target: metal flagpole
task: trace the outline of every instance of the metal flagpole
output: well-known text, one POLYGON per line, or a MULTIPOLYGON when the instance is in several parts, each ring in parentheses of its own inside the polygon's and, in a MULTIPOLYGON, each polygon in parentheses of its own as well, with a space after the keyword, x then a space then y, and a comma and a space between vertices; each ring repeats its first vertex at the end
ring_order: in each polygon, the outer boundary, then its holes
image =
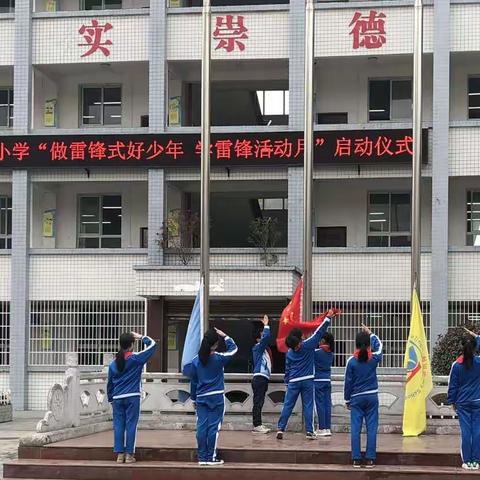
POLYGON ((201 249, 200 264, 201 287, 203 291, 202 305, 203 309, 203 332, 207 331, 209 327, 209 305, 210 265, 209 250, 210 246, 209 217, 210 175, 210 81, 211 59, 211 9, 210 0, 203 0, 202 23, 202 56, 201 79, 201 218, 200 245, 201 249))
POLYGON ((422 149, 422 80, 423 48, 423 4, 422 0, 415 0, 414 7, 414 44, 413 101, 413 153, 412 176, 412 217, 411 260, 411 286, 412 292, 416 285, 418 295, 420 299, 421 249, 421 181, 422 149))
POLYGON ((313 136, 313 85, 314 53, 314 0, 306 0, 305 35, 305 63, 304 88, 305 92, 304 119, 304 224, 303 287, 302 310, 302 317, 304 321, 309 321, 312 317, 312 210, 313 136))

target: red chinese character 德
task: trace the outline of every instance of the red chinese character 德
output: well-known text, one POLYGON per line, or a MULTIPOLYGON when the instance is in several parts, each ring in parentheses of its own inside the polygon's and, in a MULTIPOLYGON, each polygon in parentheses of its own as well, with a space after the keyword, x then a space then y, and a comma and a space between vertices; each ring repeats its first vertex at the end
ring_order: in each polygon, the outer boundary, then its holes
POLYGON ((285 140, 276 140, 274 143, 274 156, 281 158, 291 158, 292 154, 292 143, 287 139, 283 139, 285 140))
POLYGON ((253 148, 251 140, 236 140, 234 148, 236 157, 239 158, 243 158, 247 159, 253 156, 253 148))
POLYGON ((13 146, 12 152, 12 156, 16 158, 17 160, 21 161, 25 158, 23 157, 28 157, 30 154, 30 147, 27 142, 15 142, 13 146))
POLYGON ((396 140, 396 150, 395 154, 397 155, 401 155, 405 153, 407 153, 411 155, 413 155, 413 138, 410 136, 405 136, 404 138, 396 140))
POLYGON ((127 160, 133 158, 137 160, 140 160, 143 152, 144 152, 144 142, 134 142, 130 141, 128 144, 127 149, 127 160))
POLYGON ((4 161, 7 157, 11 155, 11 153, 7 148, 4 142, 0 142, 0 161, 4 161))
POLYGON ((107 149, 104 142, 97 141, 95 142, 90 142, 88 149, 89 155, 91 159, 96 159, 100 160, 106 158, 106 153, 107 149))
POLYGON ((369 157, 372 156, 373 152, 373 142, 367 135, 365 138, 361 138, 355 139, 355 145, 354 154, 359 156, 361 157, 365 156, 369 157))
POLYGON ((61 142, 52 142, 52 145, 50 149, 51 159, 51 160, 55 161, 58 160, 67 160, 67 145, 63 141, 61 142))
POLYGON ((381 48, 386 42, 385 20, 386 16, 384 13, 379 13, 375 10, 371 10, 368 15, 363 16, 361 12, 355 12, 354 16, 349 26, 353 27, 350 33, 353 37, 353 49, 365 48, 368 49, 374 49, 381 48))
POLYGON ((240 15, 237 16, 235 21, 235 16, 231 15, 227 15, 224 17, 220 16, 216 18, 216 28, 213 33, 213 38, 219 42, 214 50, 223 49, 229 53, 234 51, 236 46, 237 46, 240 51, 245 51, 245 44, 241 40, 249 39, 247 34, 248 30, 244 24, 244 17, 240 15))
POLYGON ((352 143, 351 139, 348 139, 344 137, 337 139, 337 145, 336 147, 335 156, 341 157, 342 156, 351 156, 352 150, 352 143))
POLYGON ((83 142, 72 142, 69 147, 70 149, 70 154, 71 160, 85 160, 85 150, 87 146, 85 142, 81 141, 83 142))
POLYGON ((110 50, 106 47, 112 45, 112 41, 108 39, 102 42, 102 35, 114 28, 113 26, 108 22, 103 25, 99 24, 98 20, 93 19, 91 25, 82 25, 79 30, 79 32, 83 37, 86 43, 77 44, 80 46, 85 46, 90 48, 80 57, 87 57, 99 50, 107 57, 110 55, 110 50))
POLYGON ((255 157, 258 158, 271 158, 274 149, 272 143, 270 139, 265 139, 267 140, 256 140, 255 149, 255 157))
POLYGON ((230 140, 218 140, 215 145, 216 151, 216 155, 218 160, 225 159, 231 159, 231 148, 233 144, 230 140))
POLYGON ((163 153, 164 149, 164 147, 155 140, 154 139, 154 143, 150 144, 146 151, 147 156, 148 155, 146 159, 148 160, 152 160, 158 157, 163 153))
POLYGON ((112 144, 108 145, 108 157, 106 158, 110 159, 108 160, 115 159, 125 160, 126 158, 124 151, 126 147, 125 143, 117 140, 115 144, 112 144))
POLYGON ((375 144, 375 148, 377 156, 381 156, 388 155, 392 156, 395 154, 394 153, 391 149, 392 143, 392 139, 389 138, 384 136, 380 136, 375 144))
POLYGON ((165 149, 166 156, 167 155, 171 155, 176 160, 180 155, 181 157, 184 153, 183 148, 183 143, 181 142, 174 142, 170 140, 167 145, 165 149))

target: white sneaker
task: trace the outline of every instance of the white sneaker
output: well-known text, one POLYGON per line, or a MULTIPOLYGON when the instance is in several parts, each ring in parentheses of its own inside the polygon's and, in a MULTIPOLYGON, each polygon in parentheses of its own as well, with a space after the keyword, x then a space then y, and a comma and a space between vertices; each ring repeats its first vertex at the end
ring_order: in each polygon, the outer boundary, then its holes
POLYGON ((317 436, 324 437, 325 437, 331 436, 331 431, 328 429, 322 429, 324 430, 320 430, 317 432, 317 436))
POLYGON ((207 462, 203 461, 199 461, 198 464, 200 466, 207 466, 208 464, 207 462))
POLYGON ((462 465, 462 469, 466 470, 470 470, 470 465, 466 463, 463 463, 462 465))
POLYGON ((271 432, 271 430, 267 427, 263 425, 259 425, 261 426, 254 427, 252 431, 254 433, 263 434, 267 434, 271 432))

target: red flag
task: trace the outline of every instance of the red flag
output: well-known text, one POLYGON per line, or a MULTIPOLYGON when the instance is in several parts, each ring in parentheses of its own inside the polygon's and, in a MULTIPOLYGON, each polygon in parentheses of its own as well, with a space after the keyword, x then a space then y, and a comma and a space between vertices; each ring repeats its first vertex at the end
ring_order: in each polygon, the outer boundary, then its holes
MULTIPOLYGON (((278 335, 276 342, 278 351, 285 353, 288 351, 285 341, 291 330, 295 328, 301 329, 303 334, 307 336, 313 333, 316 329, 322 323, 326 316, 327 312, 326 311, 309 322, 302 322, 300 312, 300 303, 302 294, 303 282, 304 281, 300 280, 290 302, 283 311, 280 318, 278 335)), ((338 309, 333 309, 337 315, 342 312, 338 309)))

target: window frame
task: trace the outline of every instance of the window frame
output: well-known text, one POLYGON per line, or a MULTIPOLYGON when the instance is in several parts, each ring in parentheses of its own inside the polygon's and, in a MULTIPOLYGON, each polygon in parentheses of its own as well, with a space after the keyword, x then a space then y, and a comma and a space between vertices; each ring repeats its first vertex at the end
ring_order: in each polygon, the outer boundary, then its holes
POLYGON ((467 76, 467 89, 466 87, 467 93, 467 118, 468 120, 479 121, 480 117, 478 118, 471 118, 470 115, 470 111, 473 110, 480 110, 480 107, 470 107, 470 91, 469 87, 470 79, 479 79, 480 81, 480 74, 472 74, 467 76))
POLYGON ((15 9, 15 0, 7 0, 8 6, 6 7, 6 11, 4 11, 0 10, 0 14, 9 14, 14 13, 15 9))
POLYGON ((3 214, 7 216, 5 221, 6 225, 6 232, 4 233, 0 231, 0 239, 5 241, 5 247, 0 247, 0 250, 11 250, 12 234, 12 221, 8 222, 8 211, 13 211, 12 196, 7 194, 0 194, 0 200, 6 200, 6 208, 0 208, 0 216, 3 214))
POLYGON ((259 100, 258 94, 262 92, 262 101, 263 105, 260 105, 260 109, 262 117, 286 116, 287 118, 289 115, 289 88, 285 89, 268 89, 256 90, 255 93, 259 100), (283 113, 279 114, 269 114, 265 113, 265 92, 282 92, 283 100, 283 113))
POLYGON ((79 86, 80 90, 79 99, 80 97, 80 113, 79 117, 80 128, 96 128, 100 127, 105 128, 121 128, 123 120, 123 91, 122 84, 82 84, 79 86), (92 124, 88 124, 84 123, 84 95, 85 89, 101 89, 101 100, 100 119, 100 123, 92 124), (120 107, 121 111, 119 124, 105 124, 105 100, 104 102, 106 88, 120 88, 120 107))
MULTIPOLYGON (((412 92, 412 97, 411 101, 413 106, 413 78, 408 76, 398 77, 368 77, 367 98, 367 123, 390 122, 408 122, 413 119, 400 119, 392 118, 392 108, 393 92, 392 83, 396 81, 410 81, 412 92), (390 96, 389 100, 390 112, 388 120, 370 120, 370 81, 390 81, 390 96)), ((413 117, 413 110, 412 115, 413 117)))
POLYGON ((392 247, 391 242, 392 237, 403 237, 405 236, 410 237, 410 245, 404 247, 409 249, 411 245, 412 227, 411 223, 412 200, 412 196, 411 191, 401 190, 381 190, 373 191, 367 191, 367 199, 366 222, 367 222, 366 229, 366 247, 369 248, 403 248, 394 246, 392 247), (389 221, 388 232, 370 232, 370 223, 369 219, 370 209, 370 195, 389 195, 389 221), (410 231, 406 232, 406 231, 393 232, 393 235, 391 230, 392 214, 391 210, 392 204, 391 199, 392 195, 408 195, 410 199, 410 231), (383 247, 381 246, 369 246, 369 237, 388 237, 388 246, 383 247))
POLYGON ((123 221, 123 199, 121 193, 103 193, 99 194, 77 194, 77 225, 76 248, 81 249, 91 248, 95 249, 114 248, 122 249, 123 221), (103 235, 103 197, 116 196, 120 197, 120 208, 121 212, 120 233, 119 235, 103 235), (98 234, 81 234, 81 198, 95 198, 99 199, 99 222, 100 226, 98 234), (98 239, 98 247, 84 247, 80 246, 80 240, 86 238, 93 238, 98 239), (102 247, 102 239, 116 239, 120 238, 120 247, 102 247))
MULTIPOLYGON (((480 189, 471 188, 467 188, 466 191, 465 214, 465 244, 466 246, 478 248, 480 246, 475 246, 474 240, 475 234, 472 232, 469 233, 468 228, 468 205, 469 195, 472 194, 476 193, 480 195, 480 189), (472 237, 472 244, 470 245, 468 239, 469 241, 469 237, 472 237)), ((478 211, 480 212, 480 207, 478 211)))
POLYGON ((4 107, 6 106, 8 110, 7 125, 0 125, 0 129, 9 129, 13 128, 14 110, 14 91, 13 86, 0 86, 0 91, 7 91, 8 99, 8 103, 0 105, 4 107))
POLYGON ((102 6, 100 9, 93 9, 87 10, 85 7, 85 0, 80 0, 80 10, 85 11, 95 11, 114 10, 119 10, 123 9, 123 0, 117 0, 120 2, 121 6, 118 8, 106 8, 105 5, 105 1, 107 0, 101 0, 102 6))

